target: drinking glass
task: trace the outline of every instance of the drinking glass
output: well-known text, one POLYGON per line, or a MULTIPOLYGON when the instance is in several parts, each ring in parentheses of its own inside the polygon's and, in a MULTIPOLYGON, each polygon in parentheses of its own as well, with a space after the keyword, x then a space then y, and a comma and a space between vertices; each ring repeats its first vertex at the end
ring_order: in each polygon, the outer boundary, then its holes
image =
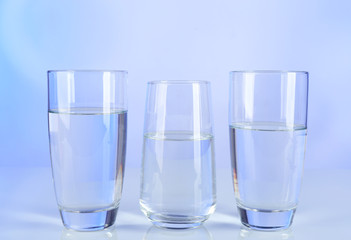
POLYGON ((126 80, 127 72, 123 71, 48 71, 49 109, 48 107, 50 149, 53 178, 57 202, 64 226, 68 228, 80 231, 86 231, 101 230, 114 224, 121 196, 122 190, 126 149, 127 119, 127 107, 126 80))
POLYGON ((148 83, 145 117, 141 185, 140 205, 143 212, 155 225, 168 228, 190 228, 197 227, 213 213, 215 209, 216 197, 214 155, 214 139, 212 129, 212 124, 210 90, 210 83, 205 81, 154 81, 148 83))
POLYGON ((242 223, 247 227, 260 230, 273 230, 286 229, 291 225, 298 202, 303 170, 307 129, 308 78, 308 72, 258 71, 245 72, 241 71, 233 71, 230 75, 229 129, 233 179, 236 201, 242 223))

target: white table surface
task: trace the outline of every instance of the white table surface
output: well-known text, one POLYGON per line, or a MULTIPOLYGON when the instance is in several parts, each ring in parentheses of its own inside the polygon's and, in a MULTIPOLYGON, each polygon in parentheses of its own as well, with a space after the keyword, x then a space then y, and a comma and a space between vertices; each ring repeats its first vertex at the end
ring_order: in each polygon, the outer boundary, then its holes
POLYGON ((292 228, 286 231, 267 233, 243 229, 241 225, 235 203, 230 169, 217 169, 217 211, 200 228, 189 230, 165 230, 154 227, 140 211, 138 201, 140 177, 139 176, 140 170, 131 168, 126 170, 123 194, 115 226, 109 229, 92 233, 77 232, 64 229, 56 205, 50 167, 36 167, 21 168, 7 167, 0 167, 0 240, 15 240, 19 239, 52 240, 58 239, 65 240, 79 239, 90 240, 102 240, 109 239, 128 240, 141 239, 154 240, 161 239, 166 240, 170 239, 201 240, 247 239, 251 240, 268 239, 266 240, 285 239, 304 240, 316 239, 320 240, 351 239, 351 170, 305 170, 301 196, 292 228))

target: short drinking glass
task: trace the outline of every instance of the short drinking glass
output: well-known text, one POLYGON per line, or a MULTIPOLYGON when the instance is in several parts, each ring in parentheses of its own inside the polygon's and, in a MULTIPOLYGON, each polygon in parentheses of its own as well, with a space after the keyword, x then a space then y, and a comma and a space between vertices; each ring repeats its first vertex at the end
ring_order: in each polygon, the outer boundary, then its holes
POLYGON ((308 78, 308 72, 257 71, 246 72, 236 71, 230 73, 229 127, 232 165, 235 195, 241 221, 247 227, 260 230, 273 230, 286 229, 291 225, 298 202, 303 170, 307 128, 308 78))
POLYGON ((52 170, 57 201, 62 220, 65 227, 80 231, 90 231, 103 229, 114 224, 122 192, 126 146, 127 119, 126 80, 127 73, 123 71, 48 71, 49 108, 49 133, 52 170))
POLYGON ((210 83, 205 81, 156 81, 148 83, 145 117, 141 185, 140 205, 143 212, 155 225, 168 228, 190 228, 197 227, 211 215, 215 209, 216 197, 214 155, 214 141, 212 129, 212 124, 210 90, 210 83))

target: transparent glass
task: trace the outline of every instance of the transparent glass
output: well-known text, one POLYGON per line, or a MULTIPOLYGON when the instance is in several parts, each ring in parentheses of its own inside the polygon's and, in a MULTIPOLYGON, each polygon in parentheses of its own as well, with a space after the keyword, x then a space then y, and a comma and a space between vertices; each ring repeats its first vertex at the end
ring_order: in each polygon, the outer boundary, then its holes
POLYGON ((233 179, 236 201, 242 223, 248 227, 261 230, 276 230, 288 228, 292 223, 299 196, 303 170, 307 129, 308 79, 308 72, 255 71, 251 72, 231 72, 230 77, 229 128, 233 179))
POLYGON ((48 111, 50 148, 53 177, 57 202, 64 226, 71 229, 83 231, 101 230, 114 224, 122 192, 126 147, 127 122, 126 79, 127 73, 123 71, 48 71, 49 106, 48 111))
POLYGON ((148 83, 145 117, 140 201, 142 211, 155 225, 168 228, 190 228, 197 227, 215 211, 216 196, 214 154, 214 139, 212 129, 211 102, 210 93, 210 83, 203 81, 159 81, 148 83))

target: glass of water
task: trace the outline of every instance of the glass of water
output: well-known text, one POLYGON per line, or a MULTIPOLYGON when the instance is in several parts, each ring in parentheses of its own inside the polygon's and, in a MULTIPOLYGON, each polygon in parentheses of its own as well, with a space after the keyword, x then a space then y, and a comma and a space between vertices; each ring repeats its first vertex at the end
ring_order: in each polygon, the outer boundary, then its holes
POLYGON ((214 140, 212 128, 212 123, 210 89, 210 83, 205 81, 155 81, 148 83, 145 117, 143 155, 142 163, 141 186, 140 205, 143 212, 155 225, 168 228, 193 228, 198 226, 210 216, 215 211, 216 197, 214 155, 214 140))
POLYGON ((126 83, 127 72, 123 71, 48 71, 49 107, 48 111, 50 148, 52 168, 56 197, 62 220, 65 227, 80 231, 90 231, 104 229, 114 224, 121 196, 122 190, 126 149, 127 119, 127 106, 126 83))
POLYGON ((291 225, 298 202, 303 170, 307 129, 308 78, 308 72, 258 71, 245 72, 241 71, 236 71, 230 73, 230 92, 229 115, 230 144, 235 195, 241 221, 247 227, 260 230, 275 230, 286 229, 291 225))

